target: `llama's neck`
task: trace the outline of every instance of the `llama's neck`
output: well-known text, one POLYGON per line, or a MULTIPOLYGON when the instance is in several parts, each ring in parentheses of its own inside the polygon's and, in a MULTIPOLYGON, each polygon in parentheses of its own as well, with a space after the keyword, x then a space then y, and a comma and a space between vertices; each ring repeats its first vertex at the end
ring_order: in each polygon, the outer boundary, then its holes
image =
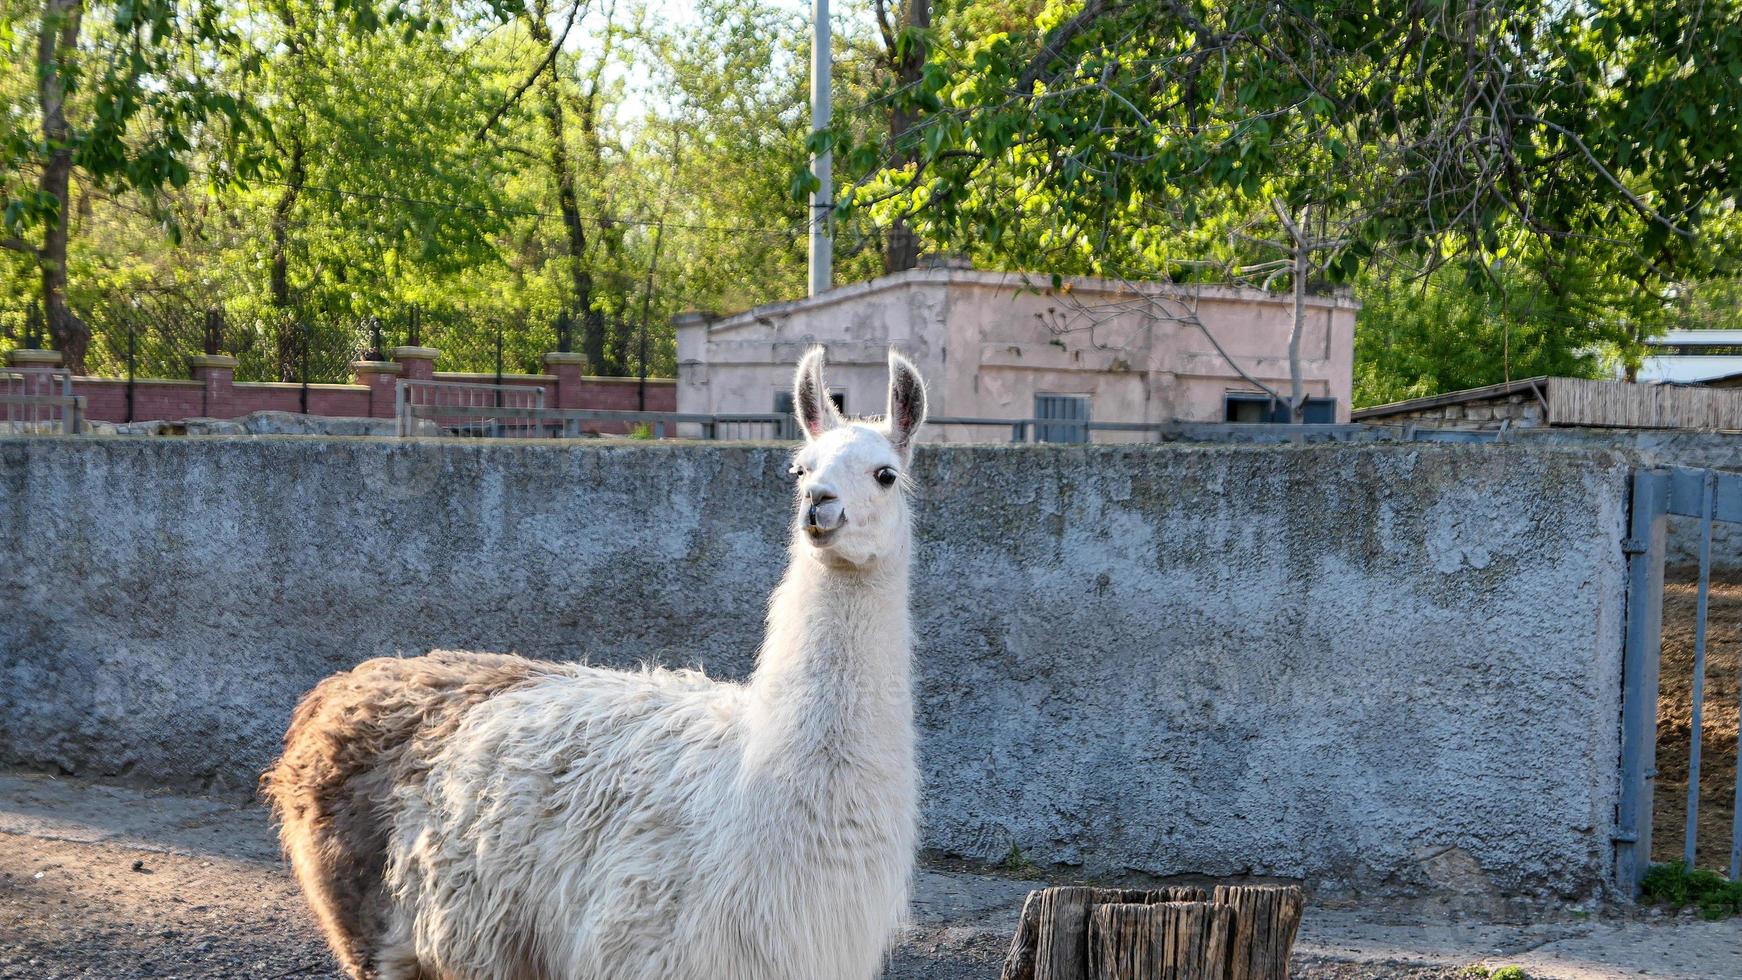
POLYGON ((803 552, 800 544, 771 600, 767 634, 749 687, 751 760, 825 778, 831 774, 870 777, 906 772, 912 764, 911 638, 908 599, 909 573, 905 557, 864 571, 829 568, 803 552))

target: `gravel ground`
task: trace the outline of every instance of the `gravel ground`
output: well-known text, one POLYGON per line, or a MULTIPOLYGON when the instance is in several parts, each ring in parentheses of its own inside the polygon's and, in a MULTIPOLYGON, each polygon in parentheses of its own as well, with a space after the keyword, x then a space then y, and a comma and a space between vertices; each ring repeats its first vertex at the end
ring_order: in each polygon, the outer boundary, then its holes
MULTIPOLYGON (((0 978, 249 978, 338 978, 258 807, 31 775, 0 775, 0 978)), ((1604 980, 1642 976, 1704 980, 1742 978, 1742 921, 1711 923, 1637 913, 1516 923, 1449 919, 1430 926, 1419 909, 1308 909, 1292 973, 1306 980, 1468 980, 1466 966, 1518 964, 1539 980, 1604 980)), ((996 980, 1023 896, 1040 883, 938 865, 921 872, 911 929, 885 975, 888 980, 996 980)))

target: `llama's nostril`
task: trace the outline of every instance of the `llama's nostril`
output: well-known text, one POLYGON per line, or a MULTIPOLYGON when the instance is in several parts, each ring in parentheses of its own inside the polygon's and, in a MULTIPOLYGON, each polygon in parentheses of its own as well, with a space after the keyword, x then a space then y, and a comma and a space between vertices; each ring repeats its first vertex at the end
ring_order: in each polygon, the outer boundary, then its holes
POLYGON ((813 507, 822 505, 837 500, 837 494, 831 489, 824 487, 811 487, 806 490, 806 497, 813 507))

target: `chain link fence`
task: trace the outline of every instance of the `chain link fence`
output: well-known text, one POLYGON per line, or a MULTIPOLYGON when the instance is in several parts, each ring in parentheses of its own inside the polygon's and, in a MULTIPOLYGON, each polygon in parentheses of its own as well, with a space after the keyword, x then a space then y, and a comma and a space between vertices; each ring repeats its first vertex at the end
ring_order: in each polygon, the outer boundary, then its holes
MULTIPOLYGON (((587 323, 579 313, 557 309, 494 311, 414 306, 360 313, 309 308, 243 308, 205 307, 181 298, 141 295, 107 303, 94 303, 74 310, 90 328, 90 341, 81 372, 96 378, 191 378, 190 355, 225 354, 237 357, 237 382, 344 383, 352 380, 354 361, 386 359, 388 350, 400 346, 437 348, 436 370, 484 375, 538 374, 544 372, 543 354, 581 350, 587 323)), ((0 353, 15 347, 50 347, 39 306, 0 306, 0 353)), ((595 312, 589 314, 607 337, 632 334, 640 326, 595 312)), ((610 373, 608 366, 593 365, 594 372, 610 373)))
POLYGON ((0 305, 0 355, 15 348, 43 348, 47 341, 47 330, 40 307, 34 304, 26 305, 0 305))
POLYGON ((401 313, 401 321, 405 325, 404 336, 417 339, 412 345, 439 349, 436 370, 482 374, 534 374, 543 372, 542 355, 550 351, 570 349, 564 346, 566 332, 572 345, 573 331, 563 327, 574 319, 562 311, 473 311, 462 309, 443 310, 415 307, 401 313))

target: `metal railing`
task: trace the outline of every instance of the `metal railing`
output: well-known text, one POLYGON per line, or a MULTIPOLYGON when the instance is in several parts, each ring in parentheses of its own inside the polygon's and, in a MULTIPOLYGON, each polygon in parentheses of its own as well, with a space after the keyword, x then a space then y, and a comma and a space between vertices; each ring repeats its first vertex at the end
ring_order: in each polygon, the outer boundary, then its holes
MULTIPOLYGON (((593 409, 557 409, 514 399, 537 389, 526 386, 457 383, 442 381, 400 381, 396 410, 400 435, 494 435, 504 437, 572 438, 605 433, 644 438, 696 438, 707 440, 794 441, 800 437, 794 419, 782 413, 695 413, 593 409)), ((1284 443, 1293 442, 1344 442, 1402 438, 1407 441, 1438 440, 1442 434, 1429 430, 1402 432, 1362 424, 1267 424, 1077 421, 1035 418, 1004 419, 952 416, 928 418, 926 426, 992 430, 1008 443, 1032 443, 1062 432, 1076 437, 1070 442, 1092 442, 1094 433, 1139 434, 1148 442, 1187 441, 1284 443)), ((1460 433, 1444 441, 1494 441, 1494 433, 1460 433)))
MULTIPOLYGON (((1618 883, 1628 895, 1637 894, 1649 865, 1652 847, 1654 785, 1657 778, 1657 721, 1661 656, 1667 521, 1671 515, 1698 519, 1700 538, 1694 631, 1686 813, 1681 860, 1690 871, 1696 866, 1707 642, 1713 522, 1742 523, 1742 472, 1673 467, 1644 469, 1634 473, 1629 535, 1624 544, 1629 578, 1623 671, 1622 780, 1614 838, 1618 883)), ((1742 880, 1742 766, 1740 762, 1735 777, 1728 868, 1732 880, 1742 880)))
POLYGON ((72 373, 66 369, 13 367, 0 370, 0 432, 52 432, 58 429, 61 434, 76 435, 81 431, 85 410, 85 397, 72 394, 72 373))
POLYGON ((399 436, 434 434, 453 436, 499 438, 524 438, 548 435, 551 421, 545 413, 545 389, 540 386, 413 380, 401 379, 396 384, 395 415, 399 436))
POLYGON ((996 418, 940 416, 927 418, 926 425, 932 428, 951 426, 1009 430, 1009 443, 1093 443, 1093 433, 1137 433, 1150 436, 1153 442, 1183 441, 1240 442, 1343 442, 1379 438, 1385 434, 1385 430, 1362 424, 1292 424, 1192 422, 1123 422, 1037 418, 1000 419, 996 418))
MULTIPOLYGON (((513 438, 577 438, 610 426, 634 437, 660 439, 690 436, 708 440, 779 441, 790 420, 786 416, 770 413, 707 414, 578 409, 553 409, 534 406, 429 404, 400 401, 398 411, 400 435, 495 435, 513 438)), ((491 384, 470 387, 495 389, 491 384)))

